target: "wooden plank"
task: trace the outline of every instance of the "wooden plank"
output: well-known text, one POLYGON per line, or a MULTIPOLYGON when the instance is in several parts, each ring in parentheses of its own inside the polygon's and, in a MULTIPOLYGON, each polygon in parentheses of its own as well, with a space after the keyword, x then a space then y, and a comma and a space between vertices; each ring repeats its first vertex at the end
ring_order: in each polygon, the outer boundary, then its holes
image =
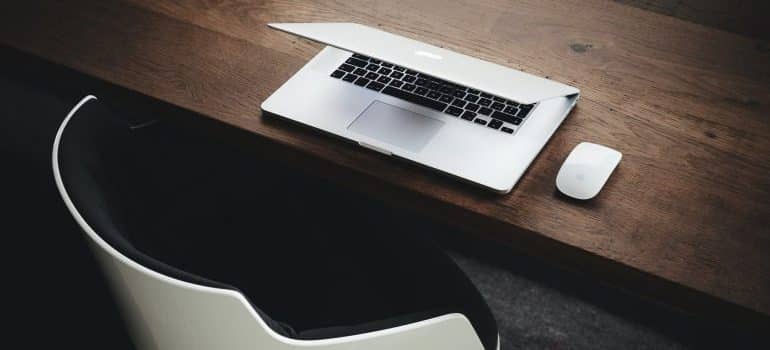
POLYGON ((111 0, 98 2, 30 2, 1 6, 0 42, 253 132, 269 141, 273 151, 294 156, 298 163, 323 176, 340 178, 380 199, 403 205, 466 229, 469 234, 503 242, 518 250, 597 275, 612 282, 696 311, 726 312, 739 318, 770 314, 770 260, 763 256, 770 247, 770 127, 768 120, 770 90, 769 44, 619 4, 600 1, 521 1, 514 5, 499 0, 457 1, 446 7, 437 1, 223 2, 111 0), (267 21, 357 21, 580 87, 584 97, 511 194, 496 196, 297 127, 259 116, 259 104, 319 49, 319 45, 266 29, 267 21), (598 198, 588 202, 574 202, 557 194, 553 182, 560 163, 575 144, 585 140, 606 144, 624 152, 624 161, 598 198))

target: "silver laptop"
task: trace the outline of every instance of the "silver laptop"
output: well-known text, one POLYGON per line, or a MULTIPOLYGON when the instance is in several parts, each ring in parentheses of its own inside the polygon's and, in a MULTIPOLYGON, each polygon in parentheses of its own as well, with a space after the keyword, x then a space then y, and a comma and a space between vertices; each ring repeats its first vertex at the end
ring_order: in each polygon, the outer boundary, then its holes
POLYGON ((349 23, 273 23, 271 27, 328 45, 266 100, 261 107, 265 112, 295 121, 353 141, 372 150, 411 161, 501 193, 509 192, 578 100, 579 90, 573 87, 359 24, 349 23))

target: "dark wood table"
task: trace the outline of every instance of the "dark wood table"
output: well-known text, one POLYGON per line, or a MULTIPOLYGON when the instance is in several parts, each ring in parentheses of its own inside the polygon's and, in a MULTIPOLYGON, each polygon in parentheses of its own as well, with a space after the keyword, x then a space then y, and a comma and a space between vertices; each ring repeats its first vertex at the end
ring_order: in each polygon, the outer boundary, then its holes
POLYGON ((336 1, 320 2, 262 1, 80 0, 5 2, 0 6, 0 43, 250 131, 278 158, 398 206, 414 210, 462 229, 471 238, 486 239, 580 272, 700 315, 718 317, 748 324, 766 324, 770 310, 770 54, 769 43, 621 4, 607 1, 453 1, 336 1), (259 104, 322 47, 317 44, 266 28, 266 22, 354 21, 369 25, 579 87, 584 96, 510 195, 495 195, 323 135, 261 116, 259 104), (591 141, 618 148, 625 157, 599 197, 587 202, 572 201, 558 194, 554 185, 556 172, 571 148, 581 141, 591 141))

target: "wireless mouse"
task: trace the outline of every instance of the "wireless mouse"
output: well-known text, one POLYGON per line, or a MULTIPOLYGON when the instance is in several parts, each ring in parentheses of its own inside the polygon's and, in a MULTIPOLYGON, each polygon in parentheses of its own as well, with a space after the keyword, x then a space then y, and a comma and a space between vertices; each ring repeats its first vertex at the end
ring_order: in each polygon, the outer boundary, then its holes
POLYGON ((582 200, 590 199, 596 196, 600 191, 613 171, 619 163, 622 157, 622 153, 609 147, 587 142, 582 142, 575 147, 568 156, 562 165, 558 173, 556 180, 556 187, 564 194, 570 197, 582 200))

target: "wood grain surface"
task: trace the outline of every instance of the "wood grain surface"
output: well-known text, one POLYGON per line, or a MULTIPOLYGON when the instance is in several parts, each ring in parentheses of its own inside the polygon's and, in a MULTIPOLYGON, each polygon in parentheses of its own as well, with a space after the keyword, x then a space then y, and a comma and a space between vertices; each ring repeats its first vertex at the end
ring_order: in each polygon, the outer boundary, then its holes
POLYGON ((414 210, 463 229, 470 239, 484 238, 601 279, 701 315, 766 324, 770 309, 770 92, 770 43, 609 1, 499 1, 263 1, 79 0, 6 2, 0 5, 0 43, 253 132, 277 157, 312 174, 328 177, 388 202, 414 210), (267 22, 314 22, 347 21, 362 23, 579 87, 584 96, 509 196, 497 196, 294 125, 262 117, 258 105, 322 48, 317 44, 266 28, 267 22), (588 202, 572 201, 557 193, 554 182, 557 170, 571 148, 583 140, 611 146, 625 153, 621 164, 598 197, 588 202))

